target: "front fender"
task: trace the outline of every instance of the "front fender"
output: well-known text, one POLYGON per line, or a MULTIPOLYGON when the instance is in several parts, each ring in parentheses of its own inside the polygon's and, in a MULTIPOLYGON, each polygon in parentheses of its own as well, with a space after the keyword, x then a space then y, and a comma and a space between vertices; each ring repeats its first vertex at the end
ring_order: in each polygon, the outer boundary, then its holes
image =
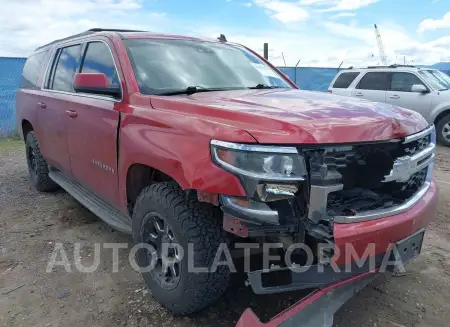
POLYGON ((241 131, 225 126, 212 126, 209 122, 168 112, 151 109, 144 109, 138 114, 122 114, 122 119, 119 136, 119 177, 121 197, 125 202, 121 204, 126 208, 126 180, 129 167, 134 164, 142 164, 158 170, 171 177, 184 189, 193 189, 206 192, 234 196, 245 196, 245 192, 238 178, 215 165, 211 160, 210 149, 210 141, 214 136, 206 131, 214 131, 220 139, 226 139, 248 143, 255 143, 254 139, 245 131, 241 131))
POLYGON ((430 124, 433 123, 435 123, 436 118, 442 113, 446 111, 448 111, 450 115, 450 101, 445 101, 447 102, 441 103, 434 108, 433 109, 430 116, 431 120, 430 119, 430 124))

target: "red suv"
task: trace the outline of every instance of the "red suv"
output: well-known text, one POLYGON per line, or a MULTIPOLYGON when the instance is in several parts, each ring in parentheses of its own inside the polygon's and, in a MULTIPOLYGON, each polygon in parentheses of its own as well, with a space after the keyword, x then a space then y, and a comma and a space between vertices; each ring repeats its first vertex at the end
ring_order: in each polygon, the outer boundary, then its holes
MULTIPOLYGON (((229 42, 222 36, 216 40, 133 31, 94 29, 41 47, 25 63, 22 85, 17 93, 17 125, 26 145, 26 155, 31 181, 39 191, 50 191, 60 186, 111 226, 132 236, 136 244, 148 244, 153 251, 137 250, 137 261, 142 266, 153 265, 143 276, 154 297, 174 313, 188 314, 210 305, 224 293, 230 280, 230 267, 222 264, 210 269, 224 255, 238 253, 236 243, 281 244, 277 249, 267 247, 261 251, 279 255, 306 245, 313 258, 307 262, 304 249, 294 254, 296 265, 312 268, 299 274, 282 262, 267 267, 248 271, 248 281, 254 292, 263 294, 315 287, 330 290, 366 275, 369 270, 353 257, 363 257, 369 245, 373 245, 377 266, 392 244, 396 244, 405 263, 420 253, 425 228, 436 212, 437 190, 432 178, 435 153, 435 132, 418 113, 384 104, 300 90, 283 74, 251 49, 229 42), (351 272, 339 273, 335 269, 347 265, 354 267, 351 272), (206 271, 192 272, 193 268, 204 267, 206 271), (224 243, 234 251, 224 250, 224 243)), ((256 319, 249 313, 242 318, 254 327, 256 319)), ((298 315, 296 308, 289 315, 298 315)))

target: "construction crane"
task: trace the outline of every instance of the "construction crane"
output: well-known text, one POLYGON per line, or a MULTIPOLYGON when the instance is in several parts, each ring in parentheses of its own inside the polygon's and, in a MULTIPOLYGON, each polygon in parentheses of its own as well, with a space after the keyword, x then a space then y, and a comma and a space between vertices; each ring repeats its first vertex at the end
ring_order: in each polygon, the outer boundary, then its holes
POLYGON ((387 58, 385 53, 384 48, 382 41, 381 36, 379 32, 378 28, 376 24, 374 24, 376 40, 377 40, 381 62, 383 65, 387 65, 387 58))

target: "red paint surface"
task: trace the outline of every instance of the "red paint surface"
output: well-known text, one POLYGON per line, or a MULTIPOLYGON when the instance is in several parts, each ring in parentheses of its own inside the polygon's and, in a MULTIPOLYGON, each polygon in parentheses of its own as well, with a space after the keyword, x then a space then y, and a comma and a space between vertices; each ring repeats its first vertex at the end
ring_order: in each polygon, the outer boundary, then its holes
MULTIPOLYGON (((350 284, 362 279, 370 276, 375 273, 366 273, 343 281, 341 281, 325 287, 315 292, 301 300, 283 312, 279 314, 273 318, 267 323, 261 323, 261 322, 251 309, 247 309, 244 313, 240 318, 235 327, 276 327, 299 312, 304 309, 308 306, 313 304, 315 301, 336 289, 350 284)), ((301 322, 299 320, 299 326, 301 326, 301 322)))
POLYGON ((74 88, 81 87, 102 88, 106 88, 110 85, 105 74, 101 73, 77 73, 76 75, 75 73, 74 88))

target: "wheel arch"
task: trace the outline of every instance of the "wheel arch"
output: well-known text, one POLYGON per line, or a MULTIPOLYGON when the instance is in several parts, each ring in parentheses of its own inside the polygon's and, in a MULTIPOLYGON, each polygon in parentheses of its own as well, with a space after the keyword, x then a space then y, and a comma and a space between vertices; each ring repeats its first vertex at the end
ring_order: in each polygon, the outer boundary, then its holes
POLYGON ((34 128, 30 121, 29 121, 26 119, 22 119, 21 124, 21 131, 20 136, 24 139, 22 140, 26 140, 26 138, 29 132, 34 131, 34 128))
POLYGON ((436 126, 440 120, 444 117, 448 115, 450 115, 450 107, 446 108, 445 108, 435 117, 434 121, 433 121, 436 126))
POLYGON ((175 179, 164 172, 148 165, 140 163, 133 163, 127 169, 125 185, 126 201, 128 209, 131 213, 136 200, 141 192, 144 188, 151 185, 155 183, 162 182, 172 181, 177 183, 175 179))

